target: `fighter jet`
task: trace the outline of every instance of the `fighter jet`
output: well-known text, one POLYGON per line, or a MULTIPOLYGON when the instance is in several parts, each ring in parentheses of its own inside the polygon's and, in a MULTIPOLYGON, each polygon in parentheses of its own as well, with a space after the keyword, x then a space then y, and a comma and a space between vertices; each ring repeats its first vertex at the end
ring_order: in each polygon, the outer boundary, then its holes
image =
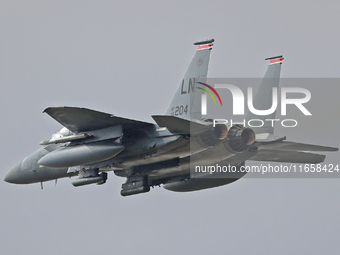
MULTIPOLYGON (((197 49, 181 82, 165 114, 152 116, 156 124, 124 118, 90 109, 73 107, 49 107, 43 111, 60 123, 63 127, 49 139, 40 143, 40 148, 15 165, 5 176, 4 181, 17 184, 41 183, 66 177, 73 177, 71 182, 75 187, 92 184, 100 185, 106 183, 108 176, 107 172, 113 171, 115 175, 126 178, 126 182, 122 185, 121 196, 127 196, 150 191, 150 187, 161 185, 167 190, 182 192, 193 191, 225 185, 240 179, 245 173, 227 175, 222 178, 203 178, 191 174, 191 164, 209 165, 217 163, 221 166, 232 166, 239 170, 247 160, 258 161, 287 162, 303 164, 315 164, 324 161, 325 156, 308 152, 309 151, 337 151, 337 148, 289 142, 283 137, 274 136, 274 127, 252 128, 238 124, 230 126, 215 123, 210 119, 202 118, 201 97, 194 96, 200 92, 211 90, 210 94, 217 91, 211 86, 200 81, 207 77, 210 54, 213 46, 214 38, 194 42, 197 49)), ((254 100, 255 108, 265 110, 272 102, 271 96, 272 88, 278 87, 283 57, 267 58, 270 62, 254 100)), ((256 116, 262 120, 269 116, 256 116)), ((251 118, 253 113, 248 113, 247 118, 251 118)), ((270 115, 275 118, 275 112, 270 115)))

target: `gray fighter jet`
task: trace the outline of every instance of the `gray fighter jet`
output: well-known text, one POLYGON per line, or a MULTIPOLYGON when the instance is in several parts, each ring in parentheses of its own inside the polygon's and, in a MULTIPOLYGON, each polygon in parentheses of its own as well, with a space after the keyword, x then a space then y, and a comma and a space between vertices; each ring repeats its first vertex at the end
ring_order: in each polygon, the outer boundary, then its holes
MULTIPOLYGON (((240 170, 246 160, 279 162, 306 163, 314 164, 324 161, 325 156, 305 151, 338 151, 336 148, 289 142, 285 141, 285 137, 273 136, 274 127, 256 128, 252 129, 241 125, 228 126, 224 124, 216 124, 210 119, 202 119, 200 98, 194 95, 210 86, 199 80, 207 76, 209 60, 213 39, 207 39, 195 43, 197 50, 173 98, 165 115, 152 116, 156 124, 124 118, 84 108, 70 107, 51 107, 43 110, 64 127, 49 139, 40 143, 41 147, 16 165, 6 174, 4 181, 16 184, 40 183, 61 178, 77 176, 71 180, 74 186, 93 184, 104 184, 107 180, 107 172, 112 171, 118 176, 127 178, 122 186, 121 195, 125 196, 147 192, 154 186, 161 185, 168 190, 184 192, 216 187, 230 183, 242 177, 245 173, 227 175, 223 178, 197 178, 190 174, 191 165, 198 161, 201 166, 217 163, 221 166, 233 166, 240 170)), ((265 110, 272 104, 271 93, 273 87, 278 87, 283 56, 269 58, 270 63, 254 100, 254 107, 265 110)), ((259 119, 269 118, 267 116, 255 116, 259 119)), ((251 112, 245 118, 253 117, 251 112)), ((275 111, 270 117, 275 119, 275 111)))

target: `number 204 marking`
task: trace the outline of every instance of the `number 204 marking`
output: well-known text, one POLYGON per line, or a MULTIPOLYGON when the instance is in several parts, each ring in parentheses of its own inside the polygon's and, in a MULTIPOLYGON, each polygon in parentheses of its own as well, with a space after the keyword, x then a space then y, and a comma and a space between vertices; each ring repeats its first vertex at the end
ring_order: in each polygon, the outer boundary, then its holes
POLYGON ((188 112, 188 105, 185 106, 181 105, 182 106, 177 106, 175 107, 173 115, 175 116, 184 115, 182 114, 187 114, 188 112))

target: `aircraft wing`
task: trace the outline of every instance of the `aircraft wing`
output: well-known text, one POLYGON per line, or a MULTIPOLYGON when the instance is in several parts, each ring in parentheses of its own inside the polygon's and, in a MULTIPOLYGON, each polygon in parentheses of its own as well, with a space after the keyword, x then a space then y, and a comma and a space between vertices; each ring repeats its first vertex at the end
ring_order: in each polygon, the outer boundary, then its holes
POLYGON ((126 127, 136 127, 141 126, 154 125, 153 124, 145 122, 128 119, 114 116, 111 114, 101 112, 84 108, 70 107, 48 107, 43 112, 49 115, 72 132, 76 133, 101 129, 117 125, 123 125, 126 127))

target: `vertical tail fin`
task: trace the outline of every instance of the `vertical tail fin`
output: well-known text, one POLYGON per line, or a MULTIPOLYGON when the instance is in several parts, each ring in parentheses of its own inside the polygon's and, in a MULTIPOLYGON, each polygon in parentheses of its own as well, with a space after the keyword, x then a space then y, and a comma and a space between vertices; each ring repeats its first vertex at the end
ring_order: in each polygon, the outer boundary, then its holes
MULTIPOLYGON (((257 110, 267 110, 271 108, 273 104, 273 88, 276 88, 278 93, 279 87, 280 76, 281 70, 281 65, 283 62, 283 56, 278 56, 265 59, 270 61, 269 65, 262 80, 259 88, 257 91, 256 95, 253 100, 253 107, 257 110)), ((261 119, 265 124, 261 127, 252 127, 252 128, 256 134, 265 133, 269 134, 273 134, 274 130, 273 123, 270 121, 265 121, 268 119, 275 119, 276 113, 276 109, 274 112, 268 115, 256 115, 249 111, 246 116, 246 123, 252 119, 261 119)))
POLYGON ((167 110, 166 115, 171 115, 186 119, 196 118, 200 120, 200 116, 195 116, 195 112, 196 112, 200 112, 200 108, 198 111, 194 110, 200 105, 194 105, 194 97, 196 81, 200 78, 205 78, 207 75, 210 55, 210 51, 213 45, 214 39, 208 39, 196 42, 193 44, 198 46, 197 50, 176 92, 167 110))

